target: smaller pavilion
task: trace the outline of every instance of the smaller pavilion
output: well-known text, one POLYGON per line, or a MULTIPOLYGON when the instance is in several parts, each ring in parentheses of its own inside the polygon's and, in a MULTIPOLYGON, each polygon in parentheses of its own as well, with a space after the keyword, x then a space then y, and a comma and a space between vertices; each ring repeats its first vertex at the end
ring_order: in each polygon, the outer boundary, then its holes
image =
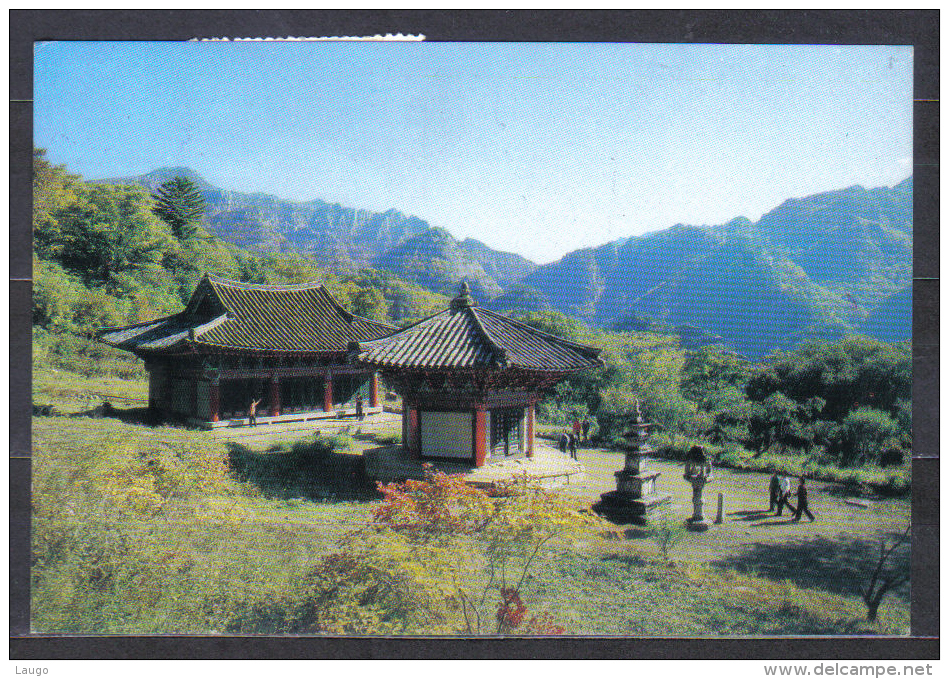
POLYGON ((600 365, 599 349, 570 342, 478 306, 471 296, 466 282, 448 309, 383 338, 350 344, 350 361, 365 370, 378 370, 403 400, 402 445, 411 454, 422 459, 451 460, 480 467, 490 459, 534 454, 534 408, 545 390, 570 374, 600 365))
POLYGON ((245 423, 250 402, 256 401, 259 424, 317 418, 355 411, 353 405, 361 398, 366 413, 379 411, 378 379, 375 372, 348 364, 347 351, 350 342, 373 339, 390 334, 397 328, 354 315, 342 307, 321 283, 286 285, 257 285, 228 280, 208 274, 201 279, 186 308, 178 314, 131 326, 100 329, 98 337, 103 343, 131 352, 144 360, 149 376, 148 408, 159 415, 210 428, 245 423))

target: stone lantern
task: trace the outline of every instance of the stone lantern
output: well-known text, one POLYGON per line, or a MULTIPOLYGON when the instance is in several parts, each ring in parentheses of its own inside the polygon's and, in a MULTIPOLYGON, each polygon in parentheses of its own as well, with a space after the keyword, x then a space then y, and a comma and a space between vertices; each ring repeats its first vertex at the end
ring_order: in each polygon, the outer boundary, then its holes
POLYGON ((601 495, 601 500, 597 508, 599 512, 609 518, 644 525, 648 523, 649 514, 671 500, 671 496, 656 493, 656 480, 662 473, 648 470, 646 457, 654 451, 648 443, 650 424, 643 422, 638 403, 632 430, 624 435, 629 442, 625 454, 625 462, 624 469, 614 473, 617 480, 617 489, 601 495))
POLYGON ((713 478, 711 465, 707 458, 704 449, 700 446, 694 446, 690 451, 686 464, 686 470, 683 478, 691 483, 693 490, 693 516, 687 520, 687 526, 689 530, 700 532, 708 529, 710 525, 704 516, 704 508, 703 489, 707 482, 713 478))

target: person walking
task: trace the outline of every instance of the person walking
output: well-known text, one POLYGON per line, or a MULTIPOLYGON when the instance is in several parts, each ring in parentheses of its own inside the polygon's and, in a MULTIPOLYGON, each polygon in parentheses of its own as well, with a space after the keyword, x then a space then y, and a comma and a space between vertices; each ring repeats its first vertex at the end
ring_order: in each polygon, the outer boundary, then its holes
POLYGON ((578 460, 577 454, 577 450, 579 435, 571 435, 569 438, 569 445, 571 457, 575 460, 578 460))
POLYGON ((579 439, 581 432, 581 425, 579 419, 575 418, 573 422, 572 429, 572 434, 575 439, 579 439))
POLYGON ((257 422, 257 407, 261 400, 260 398, 256 400, 252 400, 247 410, 248 418, 248 426, 256 426, 257 422))
POLYGON ((570 437, 568 433, 564 432, 561 436, 559 440, 559 448, 562 454, 566 454, 568 448, 570 437))
POLYGON ((590 419, 586 416, 583 420, 582 425, 583 439, 584 443, 589 443, 589 433, 591 426, 590 419))
POLYGON ((363 400, 361 395, 358 395, 356 399, 356 416, 360 421, 364 419, 364 415, 363 400))
POLYGON ((808 494, 805 482, 805 477, 801 475, 796 495, 798 504, 793 521, 799 521, 801 517, 802 513, 807 515, 810 521, 813 522, 815 518, 809 509, 808 494))
POLYGON ((769 488, 769 512, 774 510, 779 507, 780 487, 780 480, 778 474, 774 473, 770 479, 769 488))
POLYGON ((783 508, 787 507, 790 515, 796 511, 789 503, 790 491, 790 482, 787 477, 781 476, 779 480, 779 497, 777 503, 777 516, 781 516, 783 508))

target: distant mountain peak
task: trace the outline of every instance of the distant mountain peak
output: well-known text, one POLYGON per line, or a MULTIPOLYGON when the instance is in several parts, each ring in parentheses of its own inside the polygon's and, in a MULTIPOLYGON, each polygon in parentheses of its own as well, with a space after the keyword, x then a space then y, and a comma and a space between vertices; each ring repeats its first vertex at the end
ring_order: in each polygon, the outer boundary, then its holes
POLYGON ((864 325, 865 331, 881 338, 909 336, 910 302, 905 290, 910 280, 912 257, 912 181, 911 177, 895 187, 869 189, 856 185, 807 197, 789 199, 754 223, 741 216, 715 228, 680 224, 626 241, 621 247, 584 248, 567 254, 558 261, 540 267, 520 281, 520 288, 493 301, 499 308, 524 310, 550 308, 604 327, 631 315, 647 316, 677 328, 692 328, 719 338, 744 355, 759 358, 776 347, 787 348, 808 337, 833 337, 855 329, 868 309, 875 309, 873 317, 864 325))
POLYGON ((146 178, 153 177, 174 177, 179 176, 193 180, 198 180, 204 182, 204 178, 195 171, 190 168, 181 166, 175 167, 167 167, 159 168, 145 175, 146 178))
POLYGON ((200 191, 221 191, 218 187, 211 184, 195 171, 187 167, 180 166, 176 167, 165 167, 156 169, 144 175, 129 177, 112 178, 100 180, 95 183, 124 184, 129 184, 142 186, 149 190, 153 191, 166 182, 178 177, 189 179, 200 191))

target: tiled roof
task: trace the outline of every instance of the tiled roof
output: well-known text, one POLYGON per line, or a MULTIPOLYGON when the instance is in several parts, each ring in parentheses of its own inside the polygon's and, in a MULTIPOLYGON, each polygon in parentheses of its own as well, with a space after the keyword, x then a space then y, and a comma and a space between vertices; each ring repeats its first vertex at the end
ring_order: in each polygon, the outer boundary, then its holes
POLYGON ((357 316, 343 309, 322 285, 312 284, 276 286, 246 284, 206 275, 198 285, 186 310, 180 314, 138 325, 121 328, 105 328, 98 333, 101 341, 119 348, 142 353, 166 351, 189 343, 198 348, 202 346, 229 349, 314 353, 345 351, 350 342, 371 340, 392 333, 394 327, 357 316))
POLYGON ((469 301, 460 303, 457 297, 449 309, 381 339, 360 342, 358 346, 358 361, 383 368, 518 368, 532 370, 571 372, 599 365, 599 349, 570 342, 504 316, 478 307, 469 301))

